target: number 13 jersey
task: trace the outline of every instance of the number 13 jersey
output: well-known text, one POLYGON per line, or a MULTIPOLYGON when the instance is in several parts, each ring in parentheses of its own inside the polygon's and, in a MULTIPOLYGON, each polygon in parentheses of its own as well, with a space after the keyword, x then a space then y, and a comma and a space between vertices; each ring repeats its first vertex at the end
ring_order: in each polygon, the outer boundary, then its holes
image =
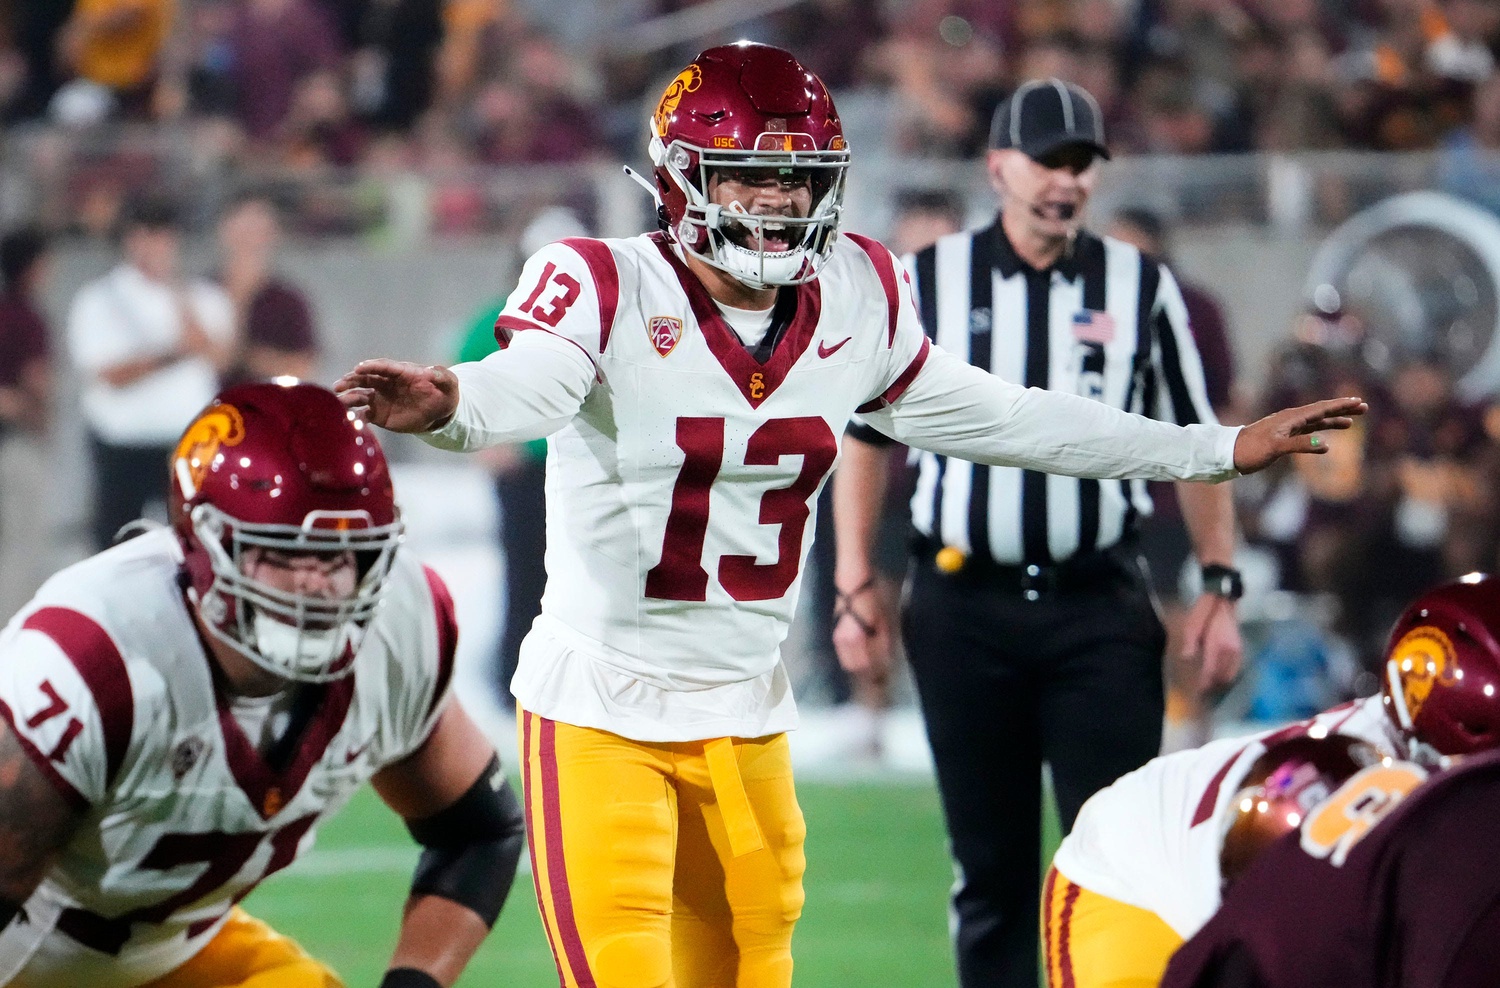
MULTIPOLYGON (((496 326, 497 337, 518 352, 493 354, 486 362, 514 359, 522 347, 548 347, 573 365, 581 406, 550 439, 547 475, 547 583, 541 615, 524 644, 512 689, 525 708, 542 716, 645 741, 683 741, 722 736, 762 736, 795 727, 795 709, 778 651, 794 614, 819 493, 838 457, 842 434, 852 414, 892 403, 919 372, 929 352, 901 268, 889 250, 863 237, 843 236, 817 281, 781 290, 773 317, 774 349, 762 363, 741 343, 699 281, 661 238, 644 236, 625 240, 572 239, 551 245, 532 257, 496 326)), ((447 438, 473 425, 483 373, 483 364, 457 367, 462 405, 447 438)))

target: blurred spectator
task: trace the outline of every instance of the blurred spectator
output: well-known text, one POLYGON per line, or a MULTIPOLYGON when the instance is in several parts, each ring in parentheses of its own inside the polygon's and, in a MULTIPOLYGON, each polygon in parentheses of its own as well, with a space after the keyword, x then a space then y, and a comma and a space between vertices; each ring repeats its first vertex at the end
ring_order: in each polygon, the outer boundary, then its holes
POLYGON ((1444 139, 1437 181, 1442 189, 1500 214, 1500 74, 1491 76, 1475 90, 1472 108, 1472 118, 1468 125, 1452 132, 1444 139))
POLYGON ((221 258, 219 280, 235 308, 238 348, 226 376, 229 382, 285 376, 314 380, 319 351, 318 340, 311 309, 303 292, 276 275, 274 257, 282 235, 277 206, 267 197, 251 193, 236 199, 224 213, 218 229, 221 258))
POLYGON ((15 90, 3 107, 2 121, 31 119, 43 115, 53 95, 65 77, 58 64, 57 40, 71 12, 72 0, 16 0, 9 4, 6 32, 15 54, 19 58, 21 75, 15 90))
POLYGON ((242 0, 230 38, 238 116, 248 134, 259 141, 274 136, 292 108, 299 82, 312 74, 336 69, 340 54, 332 39, 331 25, 313 0, 242 0))
MULTIPOLYGON (((543 439, 523 444, 497 446, 482 451, 481 457, 494 476, 500 523, 499 539, 503 555, 505 594, 504 619, 496 656, 496 673, 502 707, 509 713, 516 704, 509 687, 517 666, 521 643, 541 610, 541 596, 546 583, 545 554, 545 466, 548 441, 543 439)), ((551 207, 540 212, 523 231, 519 245, 522 261, 548 244, 568 237, 589 235, 573 211, 563 207, 551 207)), ((500 349, 495 337, 495 323, 507 300, 503 296, 486 304, 475 314, 460 343, 455 362, 478 361, 500 349)))
POLYGON ((298 82, 290 110, 282 122, 280 138, 284 163, 294 170, 315 172, 334 167, 343 168, 357 164, 363 157, 369 144, 369 136, 365 127, 352 113, 341 76, 334 71, 319 71, 304 77, 298 82))
POLYGON ((29 228, 12 231, 0 239, 0 275, 3 279, 3 292, 0 296, 0 622, 34 592, 51 568, 45 552, 39 551, 46 543, 53 492, 48 489, 48 454, 45 446, 52 402, 53 374, 50 334, 38 301, 50 271, 49 241, 38 229, 29 228))
POLYGON ((142 515, 145 507, 163 508, 166 476, 161 467, 187 423, 212 399, 234 350, 234 308, 227 294, 208 281, 186 279, 179 268, 180 225, 176 208, 165 199, 147 198, 133 204, 123 226, 121 262, 108 273, 84 286, 75 296, 68 319, 67 338, 72 360, 84 376, 82 410, 90 440, 95 482, 92 530, 95 549, 107 548, 120 527, 142 515))
POLYGON ((74 8, 59 37, 58 48, 62 64, 78 76, 70 85, 76 94, 88 91, 83 87, 94 86, 109 94, 121 115, 132 119, 148 118, 163 51, 177 7, 176 0, 75 0, 74 8))
POLYGON ((357 113, 377 129, 409 130, 433 99, 436 57, 444 35, 442 0, 324 0, 329 6, 337 9, 340 26, 353 53, 351 65, 353 83, 352 102, 357 113))
POLYGON ((809 0, 778 16, 777 21, 785 45, 794 49, 800 62, 817 75, 831 90, 838 91, 862 83, 869 72, 866 63, 869 50, 882 38, 884 17, 881 3, 876 0, 809 0))
POLYGON ((0 276, 3 280, 3 292, 0 296, 0 438, 17 433, 41 434, 49 422, 52 392, 52 366, 50 336, 39 303, 40 294, 50 269, 49 241, 45 234, 33 227, 12 231, 0 239, 0 276))

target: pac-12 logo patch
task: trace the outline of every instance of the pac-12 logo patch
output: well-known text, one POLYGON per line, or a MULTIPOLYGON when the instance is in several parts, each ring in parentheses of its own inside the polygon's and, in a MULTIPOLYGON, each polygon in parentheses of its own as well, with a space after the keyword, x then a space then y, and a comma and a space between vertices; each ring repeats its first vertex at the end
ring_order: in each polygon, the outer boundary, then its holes
POLYGON ((683 326, 681 320, 672 317, 656 316, 649 319, 647 324, 648 334, 653 346, 662 357, 666 357, 675 347, 681 339, 683 326))

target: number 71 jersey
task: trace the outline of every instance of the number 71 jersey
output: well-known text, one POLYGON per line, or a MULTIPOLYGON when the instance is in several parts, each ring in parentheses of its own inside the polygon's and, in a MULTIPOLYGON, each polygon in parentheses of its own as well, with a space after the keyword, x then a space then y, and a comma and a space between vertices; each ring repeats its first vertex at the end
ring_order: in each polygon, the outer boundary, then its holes
POLYGON ((550 438, 547 480, 547 585, 542 614, 523 648, 514 693, 533 713, 649 741, 691 740, 724 735, 759 736, 795 726, 778 652, 793 617, 819 493, 838 457, 842 434, 852 414, 895 401, 920 371, 929 352, 900 265, 886 248, 862 237, 842 237, 817 281, 781 290, 773 316, 774 350, 762 363, 743 345, 697 278, 659 235, 622 240, 569 239, 545 248, 530 260, 495 329, 504 345, 519 331, 545 332, 568 341, 587 357, 596 376, 576 417, 550 438))

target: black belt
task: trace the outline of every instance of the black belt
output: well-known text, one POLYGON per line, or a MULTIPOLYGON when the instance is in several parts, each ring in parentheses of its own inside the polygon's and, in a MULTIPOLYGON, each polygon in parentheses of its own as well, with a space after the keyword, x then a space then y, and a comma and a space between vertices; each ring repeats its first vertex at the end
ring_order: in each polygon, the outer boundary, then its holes
POLYGON ((915 555, 921 565, 929 567, 941 577, 984 585, 996 589, 1017 593, 1025 599, 1033 601, 1064 592, 1095 590, 1130 582, 1133 575, 1124 559, 1121 547, 1081 554, 1057 563, 1000 564, 985 556, 964 555, 956 549, 940 547, 932 540, 919 536, 914 541, 915 555), (955 569, 954 560, 962 560, 955 569))

